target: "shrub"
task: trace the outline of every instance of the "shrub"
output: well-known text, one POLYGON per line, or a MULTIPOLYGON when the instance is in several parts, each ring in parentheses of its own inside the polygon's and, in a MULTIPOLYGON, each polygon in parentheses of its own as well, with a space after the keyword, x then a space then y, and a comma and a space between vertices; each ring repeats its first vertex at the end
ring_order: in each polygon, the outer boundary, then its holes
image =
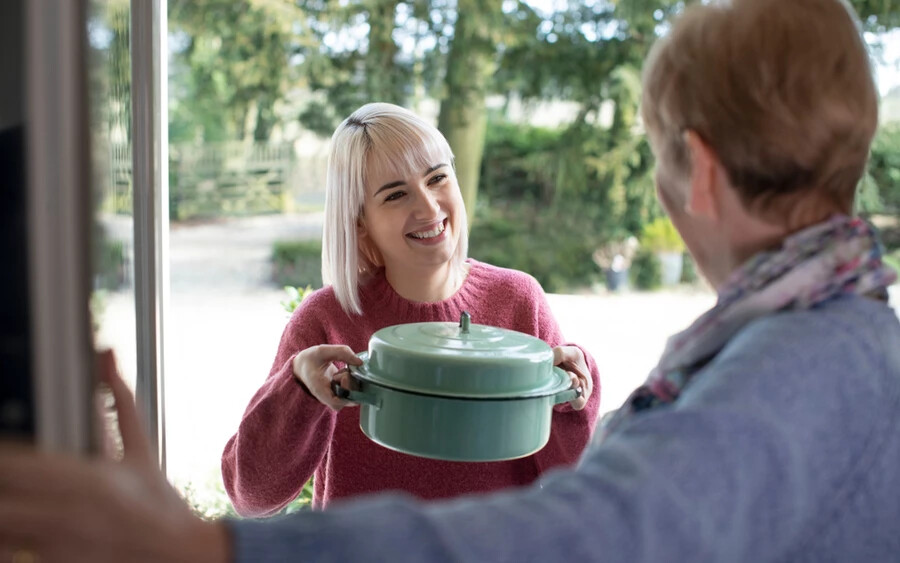
POLYGON ((273 246, 272 256, 273 268, 273 280, 277 285, 286 286, 320 288, 323 284, 321 270, 321 242, 316 240, 308 240, 306 241, 276 241, 273 246))
POLYGON ((117 290, 123 285, 126 279, 125 247, 123 241, 104 238, 96 244, 94 284, 95 289, 112 290, 117 290))
POLYGON ((666 217, 660 217, 644 226, 640 239, 642 247, 654 252, 684 252, 685 248, 683 241, 681 237, 670 220, 666 217))
POLYGON ((305 297, 312 293, 314 289, 308 285, 306 287, 302 288, 291 286, 284 286, 284 289, 287 294, 287 300, 281 302, 282 307, 289 313, 293 313, 305 297))
POLYGON ((689 253, 685 252, 683 259, 683 265, 682 269, 681 282, 689 284, 695 283, 698 279, 698 275, 695 263, 693 259, 689 253))
POLYGON ((594 251, 609 239, 602 234, 601 224, 594 218, 587 217, 582 209, 555 207, 543 208, 526 204, 509 204, 480 209, 481 213, 470 235, 469 255, 476 259, 502 267, 513 268, 530 274, 535 277, 547 292, 559 292, 588 286, 599 280, 600 272, 592 258, 594 251))
POLYGON ((557 167, 559 159, 558 150, 562 131, 492 119, 486 133, 480 185, 480 197, 490 198, 544 201, 550 198, 557 187, 557 167))
POLYGON ((662 284, 662 276, 660 263, 654 252, 642 247, 637 253, 632 263, 630 271, 631 283, 636 289, 645 290, 651 290, 658 289, 662 284))
MULTIPOLYGON (((174 485, 176 489, 195 515, 205 520, 212 520, 224 518, 241 518, 235 510, 225 490, 220 473, 216 471, 210 473, 203 479, 197 481, 179 482, 174 485)), ((313 478, 310 478, 304 486, 299 495, 277 514, 284 515, 311 509, 313 493, 313 478)))
POLYGON ((873 182, 877 188, 877 197, 863 198, 861 212, 895 212, 900 211, 900 125, 891 123, 879 128, 872 145, 867 174, 862 186, 864 190, 869 181, 873 182), (874 200, 872 204, 864 205, 867 199, 874 200))

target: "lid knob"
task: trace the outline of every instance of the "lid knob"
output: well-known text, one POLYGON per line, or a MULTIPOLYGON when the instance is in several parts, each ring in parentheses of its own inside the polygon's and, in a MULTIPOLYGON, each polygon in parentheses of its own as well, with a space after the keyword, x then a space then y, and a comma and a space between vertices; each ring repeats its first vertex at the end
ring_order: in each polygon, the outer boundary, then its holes
POLYGON ((471 317, 467 311, 463 311, 461 314, 459 327, 462 334, 468 334, 470 329, 471 317))

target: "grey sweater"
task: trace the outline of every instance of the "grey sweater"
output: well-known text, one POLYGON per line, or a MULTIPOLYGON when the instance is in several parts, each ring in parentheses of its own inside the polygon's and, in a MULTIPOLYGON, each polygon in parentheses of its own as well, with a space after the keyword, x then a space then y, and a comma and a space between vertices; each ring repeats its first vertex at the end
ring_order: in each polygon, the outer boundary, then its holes
POLYGON ((749 324, 690 382, 676 403, 638 414, 621 425, 603 443, 588 450, 577 469, 548 473, 537 487, 434 504, 421 504, 400 496, 371 497, 325 511, 297 514, 273 521, 230 521, 237 562, 326 561, 491 561, 620 561, 813 562, 900 561, 900 324, 893 310, 884 304, 855 296, 830 301, 812 310, 771 315, 749 324))

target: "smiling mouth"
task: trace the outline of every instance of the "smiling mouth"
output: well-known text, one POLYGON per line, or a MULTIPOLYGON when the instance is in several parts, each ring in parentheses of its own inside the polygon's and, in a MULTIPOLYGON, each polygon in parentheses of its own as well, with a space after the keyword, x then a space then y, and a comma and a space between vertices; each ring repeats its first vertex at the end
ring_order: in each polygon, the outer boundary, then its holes
POLYGON ((433 229, 426 231, 421 231, 409 233, 406 236, 417 239, 427 239, 436 237, 443 233, 445 229, 446 219, 437 224, 433 229))

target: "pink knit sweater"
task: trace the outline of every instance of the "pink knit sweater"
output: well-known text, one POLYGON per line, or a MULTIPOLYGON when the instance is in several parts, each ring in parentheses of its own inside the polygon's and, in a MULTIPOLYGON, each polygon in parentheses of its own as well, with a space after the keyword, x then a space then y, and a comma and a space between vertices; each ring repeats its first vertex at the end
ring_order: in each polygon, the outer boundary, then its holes
POLYGON ((595 362, 585 351, 594 382, 594 391, 585 409, 576 412, 567 404, 555 406, 550 439, 544 448, 531 456, 511 461, 468 463, 433 460, 395 452, 371 442, 359 428, 359 408, 350 406, 335 413, 312 397, 293 377, 292 357, 301 350, 317 344, 345 344, 355 351, 366 351, 371 334, 384 327, 402 323, 458 320, 462 311, 469 311, 474 323, 502 327, 535 335, 553 346, 565 343, 539 284, 530 276, 517 271, 499 268, 470 259, 471 269, 461 289, 453 297, 438 303, 415 303, 398 296, 382 274, 374 278, 359 291, 365 315, 350 317, 341 309, 330 286, 317 291, 305 299, 286 325, 269 377, 251 400, 236 433, 227 443, 221 460, 225 488, 239 514, 247 516, 273 515, 295 498, 311 475, 315 473, 314 506, 321 508, 338 499, 386 490, 405 491, 427 500, 529 484, 541 473, 554 466, 576 462, 589 440, 598 412, 600 388, 595 362))

